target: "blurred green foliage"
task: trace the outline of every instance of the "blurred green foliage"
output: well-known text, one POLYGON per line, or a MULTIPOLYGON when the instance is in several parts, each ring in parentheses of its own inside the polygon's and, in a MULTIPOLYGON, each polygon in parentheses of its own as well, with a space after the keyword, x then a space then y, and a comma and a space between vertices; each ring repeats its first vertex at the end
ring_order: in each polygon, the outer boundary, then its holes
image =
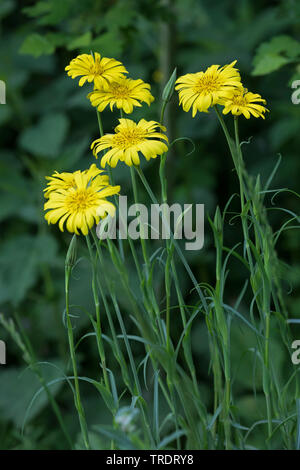
MULTIPOLYGON (((180 74, 198 71, 214 63, 224 64, 237 59, 246 87, 266 98, 270 112, 265 122, 254 120, 241 122, 242 140, 252 139, 244 148, 246 163, 251 172, 266 179, 274 167, 280 152, 282 161, 273 183, 275 188, 299 189, 300 107, 291 103, 291 79, 300 79, 300 3, 292 0, 273 1, 253 0, 228 1, 188 0, 183 1, 117 0, 52 0, 19 2, 12 0, 2 0, 0 4, 0 79, 5 81, 7 90, 6 105, 0 105, 1 144, 0 155, 0 209, 1 231, 0 258, 0 310, 9 317, 17 312, 32 343, 37 358, 57 364, 67 373, 69 365, 65 360, 67 347, 62 315, 64 310, 64 257, 71 234, 60 233, 57 227, 47 227, 43 217, 43 199, 44 177, 54 171, 84 169, 94 160, 88 146, 98 134, 96 116, 86 97, 90 87, 79 88, 76 81, 67 77, 64 68, 76 54, 92 50, 122 60, 132 76, 150 82, 156 100, 150 108, 144 107, 135 113, 135 117, 158 119, 161 90, 176 65, 180 74)), ((204 203, 207 211, 212 214, 217 203, 223 208, 231 194, 238 189, 225 143, 213 113, 200 115, 193 119, 177 107, 177 97, 173 97, 167 118, 170 137, 187 136, 194 140, 197 149, 190 155, 190 142, 182 141, 174 145, 168 167, 170 197, 171 201, 204 203)), ((28 417, 24 435, 19 432, 27 409, 36 387, 28 370, 19 382, 19 373, 24 367, 20 353, 5 331, 1 330, 0 337, 7 341, 8 365, 0 370, 1 383, 0 392, 0 448, 59 448, 65 445, 45 399, 40 399, 28 417)), ((246 373, 252 365, 246 351, 251 342, 243 327, 233 331, 233 355, 237 364, 235 385, 245 422, 260 417, 260 410, 252 394, 253 378, 246 373)), ((284 271, 290 317, 297 317, 300 309, 299 278, 300 267, 299 238, 297 231, 285 231, 281 237, 277 247, 282 260, 292 266, 284 271), (290 286, 294 292, 288 297, 290 286)), ((84 331, 86 320, 81 306, 88 309, 91 302, 89 266, 82 246, 80 261, 74 272, 72 300, 78 311, 77 332, 84 331)), ((198 255, 186 253, 200 282, 214 282, 214 253, 211 235, 207 226, 205 247, 198 255)), ((204 325, 200 322, 194 333, 194 349, 207 402, 211 401, 207 378, 209 355, 204 325)), ((104 405, 84 383, 84 395, 88 418, 95 425, 106 420, 104 405)), ((73 417, 71 394, 65 385, 54 389, 72 434, 76 436, 78 429, 73 417)), ((81 360, 85 375, 93 375, 97 366, 91 358, 96 357, 93 344, 85 341, 81 360)), ((233 264, 230 285, 226 294, 229 304, 241 289, 239 267, 233 264)), ((276 205, 297 213, 297 200, 291 193, 283 192, 275 198, 276 205)), ((286 212, 273 209, 269 198, 269 216, 275 231, 289 216, 286 212)), ((126 168, 117 168, 116 177, 125 195, 128 185, 126 168)), ((149 180, 158 187, 156 162, 151 162, 145 168, 149 180)), ((63 373, 53 367, 42 366, 46 379, 58 377, 63 373)), ((289 358, 280 356, 274 349, 274 364, 283 370, 289 358)), ((192 301, 189 282, 182 271, 181 282, 185 288, 187 304, 192 301)), ((110 130, 116 123, 108 111, 104 116, 105 130, 110 130)), ((232 246, 237 236, 230 227, 226 235, 232 246)), ((124 295, 123 310, 130 312, 124 295)), ((106 445, 96 435, 97 445, 106 445)), ((259 444, 259 430, 254 441, 259 444)), ((258 377, 256 387, 261 388, 258 377)), ((162 278, 156 281, 159 288, 162 278)), ((128 333, 132 326, 128 321, 128 333)))

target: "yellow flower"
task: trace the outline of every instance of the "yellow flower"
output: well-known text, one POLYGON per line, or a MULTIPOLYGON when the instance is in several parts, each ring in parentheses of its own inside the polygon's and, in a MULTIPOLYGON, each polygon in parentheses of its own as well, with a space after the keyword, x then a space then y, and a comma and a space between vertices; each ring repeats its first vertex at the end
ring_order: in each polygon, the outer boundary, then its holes
POLYGON ((240 88, 242 89, 235 90, 229 93, 228 96, 220 103, 224 105, 223 114, 226 114, 230 112, 234 115, 239 115, 243 114, 248 120, 252 114, 255 118, 261 117, 265 119, 264 113, 270 110, 258 103, 266 104, 266 100, 261 97, 261 95, 250 92, 245 88, 240 88))
POLYGON ((168 141, 167 136, 157 130, 160 129, 165 131, 165 128, 155 121, 147 121, 142 119, 137 123, 129 119, 119 119, 120 124, 115 129, 115 134, 107 134, 93 142, 91 147, 96 158, 100 151, 110 148, 101 159, 101 166, 104 168, 107 162, 111 167, 115 167, 119 160, 125 162, 127 166, 140 165, 139 151, 143 154, 147 161, 164 153, 169 149, 162 140, 168 141))
POLYGON ((125 113, 132 113, 134 106, 142 106, 140 102, 146 102, 149 106, 154 99, 150 92, 150 84, 144 83, 142 79, 135 80, 124 77, 122 77, 109 83, 104 84, 102 88, 98 90, 95 90, 88 95, 92 105, 96 107, 101 112, 109 105, 112 112, 114 105, 119 109, 123 109, 125 113))
POLYGON ((176 82, 178 85, 174 88, 179 91, 179 104, 183 106, 183 110, 188 112, 192 106, 192 117, 196 115, 197 111, 202 112, 207 112, 209 107, 219 103, 220 99, 226 97, 229 92, 237 87, 242 87, 240 80, 240 75, 238 71, 234 66, 237 61, 233 61, 232 63, 221 67, 218 65, 213 65, 207 68, 205 72, 202 71, 197 73, 187 74, 178 78, 176 82))
MULTIPOLYGON (((44 190, 44 195, 47 199, 49 197, 51 192, 60 189, 68 189, 75 186, 75 175, 81 171, 79 171, 72 173, 67 172, 59 173, 56 170, 53 175, 50 177, 47 176, 46 179, 49 181, 46 188, 44 190)), ((91 178, 104 172, 104 171, 99 169, 96 164, 92 164, 88 170, 84 170, 83 173, 86 174, 91 178)), ((109 180, 108 175, 102 175, 102 185, 109 185, 109 180)))
MULTIPOLYGON (((65 223, 68 231, 79 235, 79 229, 85 236, 93 225, 108 214, 112 216, 115 214, 115 206, 110 202, 106 198, 120 191, 120 186, 110 186, 102 175, 95 173, 92 175, 87 171, 83 172, 77 171, 73 173, 73 182, 71 186, 69 176, 65 177, 63 173, 60 176, 60 180, 66 183, 65 187, 60 183, 56 190, 52 190, 48 193, 49 198, 43 206, 46 212, 45 217, 49 224, 54 224, 58 223, 60 230, 63 231, 65 223)), ((54 173, 53 178, 58 176, 54 173)), ((52 179, 48 185, 51 185, 52 179)))
POLYGON ((86 81, 95 83, 96 88, 100 88, 108 82, 113 81, 121 77, 123 73, 128 73, 122 63, 112 58, 101 57, 100 53, 95 53, 94 56, 90 54, 82 54, 71 60, 70 64, 64 68, 73 79, 79 76, 82 76, 79 81, 79 86, 82 86, 86 81))

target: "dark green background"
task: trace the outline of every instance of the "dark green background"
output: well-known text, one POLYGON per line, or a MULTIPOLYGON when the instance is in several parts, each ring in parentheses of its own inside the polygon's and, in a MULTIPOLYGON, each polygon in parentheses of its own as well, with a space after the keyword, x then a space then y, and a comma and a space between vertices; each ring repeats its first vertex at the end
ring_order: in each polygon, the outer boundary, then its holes
MULTIPOLYGON (((291 103, 291 80, 300 79, 299 51, 300 27, 300 3, 292 0, 276 1, 241 0, 237 1, 185 0, 179 1, 121 0, 117 1, 75 0, 18 1, 0 0, 0 77, 7 85, 7 104, 0 106, 1 147, 0 152, 0 305, 4 316, 18 315, 39 360, 52 362, 67 371, 67 343, 62 318, 64 307, 64 256, 71 237, 69 233, 60 233, 57 226, 48 227, 43 217, 43 199, 44 177, 55 170, 64 171, 87 168, 95 160, 88 146, 98 135, 96 114, 86 98, 91 86, 77 87, 78 80, 71 80, 63 70, 69 61, 80 52, 99 51, 102 55, 122 60, 132 78, 140 78, 151 84, 155 101, 150 109, 146 105, 134 112, 133 118, 159 119, 161 90, 176 65, 179 75, 204 69, 211 64, 225 64, 237 59, 245 87, 264 96, 270 111, 265 120, 241 119, 240 132, 243 140, 252 139, 244 148, 245 160, 250 173, 260 173, 264 182, 282 154, 282 159, 272 187, 299 190, 300 164, 300 107, 291 103), (282 35, 289 36, 268 47, 260 45, 282 35)), ((194 140, 196 150, 189 155, 192 145, 186 140, 173 145, 167 164, 170 202, 203 202, 207 211, 212 217, 218 204, 222 209, 229 198, 238 188, 229 153, 213 112, 192 117, 178 108, 178 97, 174 95, 166 117, 170 140, 185 136, 194 140)), ((38 386, 29 370, 20 375, 25 368, 19 349, 3 329, 0 335, 7 342, 8 364, 0 368, 0 448, 62 448, 65 444, 45 398, 38 400, 29 417, 23 437, 20 432, 26 408, 38 386)), ((284 287, 291 317, 298 317, 300 305, 299 288, 300 260, 298 231, 284 231, 277 248, 283 263, 284 287)), ((245 423, 261 416, 251 393, 252 381, 245 362, 235 370, 236 391, 245 423)), ((201 252, 187 254, 199 282, 214 283, 214 252, 212 236, 207 222, 205 246, 201 252)), ((211 397, 208 374, 209 358, 204 322, 199 321, 194 331, 194 350, 201 385, 209 406, 211 397)), ((83 245, 79 253, 82 259, 74 271, 72 303, 91 309, 90 274, 83 245)), ((66 385, 53 388, 71 432, 75 436, 78 430, 71 395, 66 385)), ((102 402, 90 388, 83 387, 88 419, 95 423, 108 419, 102 402)), ((93 376, 97 368, 96 349, 87 340, 80 349, 80 358, 84 375, 93 376)), ((226 291, 227 303, 236 300, 242 285, 239 265, 233 263, 226 291)), ((233 331, 233 356, 239 365, 242 352, 252 340, 240 328, 233 331)), ((298 199, 285 191, 275 199, 276 206, 298 213, 298 199)), ((158 161, 153 161, 143 167, 154 190, 159 191, 158 161)), ((114 174, 125 195, 129 189, 129 169, 119 164, 114 174)), ((290 216, 283 210, 269 210, 269 217, 275 231, 290 216)), ((240 236, 239 227, 227 226, 227 246, 233 246, 240 236)), ((119 114, 106 111, 103 118, 106 132, 115 126, 119 114)), ((189 282, 182 270, 180 278, 188 303, 194 300, 189 282)), ((86 331, 87 319, 78 309, 76 336, 86 331)), ((288 358, 281 356, 274 346, 274 366, 283 368, 288 358)), ((53 366, 43 365, 46 379, 61 375, 53 366)), ((157 280, 158 291, 163 289, 163 270, 157 280)), ((129 332, 135 330, 129 318, 126 323, 129 332)), ((175 336, 177 322, 175 313, 173 326, 175 336)), ((123 309, 126 316, 126 298, 124 294, 123 309)))

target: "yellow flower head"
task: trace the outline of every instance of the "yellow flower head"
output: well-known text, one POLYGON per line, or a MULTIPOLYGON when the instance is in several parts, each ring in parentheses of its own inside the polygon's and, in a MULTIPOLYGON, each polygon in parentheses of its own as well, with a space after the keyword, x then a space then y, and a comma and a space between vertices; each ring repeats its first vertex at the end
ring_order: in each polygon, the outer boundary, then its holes
POLYGON ((81 76, 79 82, 79 86, 82 86, 86 81, 90 82, 94 82, 96 88, 101 88, 104 84, 117 79, 125 73, 128 73, 122 63, 112 58, 101 57, 100 53, 95 53, 94 56, 90 54, 82 54, 71 60, 70 64, 64 68, 72 79, 81 76))
POLYGON ((265 120, 264 112, 270 111, 260 103, 266 104, 266 100, 261 97, 261 95, 250 92, 245 88, 242 88, 231 91, 227 96, 227 97, 220 103, 224 105, 223 114, 226 114, 230 112, 234 115, 239 115, 243 114, 248 120, 252 114, 256 118, 262 117, 265 120))
POLYGON ((221 67, 218 65, 213 65, 207 68, 206 72, 202 72, 187 74, 178 78, 176 82, 178 85, 174 88, 179 91, 179 104, 182 105, 184 111, 188 112, 192 106, 192 117, 196 115, 197 111, 202 112, 207 112, 208 108, 216 104, 232 90, 238 87, 242 87, 240 75, 238 71, 234 66, 237 61, 233 61, 232 63, 221 67))
POLYGON ((107 162, 111 167, 115 167, 119 160, 125 162, 127 166, 140 165, 139 151, 143 154, 147 161, 164 153, 168 150, 168 146, 162 140, 168 141, 167 136, 157 130, 159 129, 165 132, 165 128, 155 121, 147 121, 142 119, 137 123, 129 119, 119 119, 120 124, 115 129, 115 134, 107 134, 93 142, 91 146, 96 157, 103 150, 110 148, 101 159, 101 166, 104 168, 107 162))
POLYGON ((124 77, 122 77, 109 83, 103 84, 102 88, 98 90, 95 90, 88 95, 92 105, 96 107, 101 112, 109 105, 112 112, 114 105, 119 109, 123 109, 125 113, 132 113, 134 106, 142 107, 141 102, 146 102, 149 106, 154 99, 150 92, 150 84, 144 83, 142 79, 135 80, 124 77))
MULTIPOLYGON (((75 175, 81 171, 79 171, 72 173, 68 172, 58 173, 56 170, 51 177, 46 176, 46 179, 49 181, 46 188, 44 190, 44 195, 47 199, 49 197, 51 192, 60 189, 67 189, 71 188, 75 186, 75 175)), ((83 173, 88 175, 90 179, 91 178, 104 172, 104 171, 99 169, 96 164, 92 164, 88 170, 84 170, 83 173)), ((109 185, 109 180, 108 175, 102 175, 102 185, 109 185)))
MULTIPOLYGON (((101 174, 93 173, 86 171, 77 171, 73 173, 73 180, 72 184, 68 173, 62 173, 58 175, 56 172, 52 177, 61 181, 55 190, 52 188, 48 194, 49 198, 43 206, 46 212, 45 217, 49 224, 54 224, 58 223, 60 230, 63 231, 65 223, 67 231, 78 234, 80 229, 83 235, 87 235, 88 231, 102 218, 109 214, 113 216, 115 212, 115 206, 110 202, 106 198, 120 191, 120 186, 110 186, 105 178, 101 174), (65 182, 65 187, 62 183, 65 182)), ((53 184, 53 179, 48 185, 53 184)))

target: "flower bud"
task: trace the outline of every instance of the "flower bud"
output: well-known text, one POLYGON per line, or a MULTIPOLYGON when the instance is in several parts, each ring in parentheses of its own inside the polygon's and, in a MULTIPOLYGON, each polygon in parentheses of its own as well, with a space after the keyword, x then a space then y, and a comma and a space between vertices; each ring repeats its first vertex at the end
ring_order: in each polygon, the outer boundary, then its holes
POLYGON ((77 238, 76 234, 74 234, 70 243, 67 253, 65 263, 65 267, 68 268, 72 268, 75 264, 77 256, 77 238))
POLYGON ((223 230, 223 223, 219 206, 217 206, 214 218, 214 225, 216 229, 218 234, 222 234, 223 230))
POLYGON ((167 103, 168 102, 169 102, 172 96, 174 91, 175 83, 177 75, 177 69, 176 66, 172 74, 164 88, 162 95, 162 100, 167 103))

